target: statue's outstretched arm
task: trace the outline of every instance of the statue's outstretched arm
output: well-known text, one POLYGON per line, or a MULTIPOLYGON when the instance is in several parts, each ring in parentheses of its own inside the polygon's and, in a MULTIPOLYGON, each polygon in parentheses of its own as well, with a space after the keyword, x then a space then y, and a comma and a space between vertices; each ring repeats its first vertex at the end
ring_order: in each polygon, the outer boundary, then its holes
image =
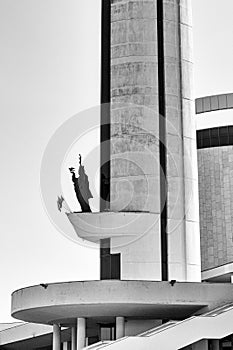
POLYGON ((73 172, 72 175, 72 181, 75 183, 77 179, 76 180, 75 172, 73 172))
POLYGON ((69 167, 69 170, 72 175, 72 181, 75 182, 76 180, 75 172, 75 168, 71 167, 70 169, 69 167))

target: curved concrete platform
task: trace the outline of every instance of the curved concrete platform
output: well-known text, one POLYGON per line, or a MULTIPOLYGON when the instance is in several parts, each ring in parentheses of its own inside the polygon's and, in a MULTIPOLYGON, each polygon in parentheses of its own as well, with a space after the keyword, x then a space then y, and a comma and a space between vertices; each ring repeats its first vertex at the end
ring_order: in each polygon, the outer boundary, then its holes
POLYGON ((146 233, 158 224, 158 214, 154 213, 140 212, 106 212, 88 213, 81 212, 77 213, 67 213, 67 216, 74 228, 78 236, 89 241, 97 243, 100 239, 111 238, 124 237, 124 243, 127 243, 127 238, 129 242, 130 242, 146 233))
POLYGON ((77 317, 93 318, 103 320, 112 317, 121 316, 137 318, 142 317, 160 319, 182 319, 191 314, 196 313, 201 309, 205 307, 209 310, 225 303, 233 302, 233 285, 227 284, 189 283, 176 283, 172 286, 170 282, 137 281, 119 281, 108 280, 104 281, 68 282, 33 286, 15 291, 12 295, 12 316, 18 319, 30 322, 45 324, 61 323, 61 325, 72 324, 77 317))

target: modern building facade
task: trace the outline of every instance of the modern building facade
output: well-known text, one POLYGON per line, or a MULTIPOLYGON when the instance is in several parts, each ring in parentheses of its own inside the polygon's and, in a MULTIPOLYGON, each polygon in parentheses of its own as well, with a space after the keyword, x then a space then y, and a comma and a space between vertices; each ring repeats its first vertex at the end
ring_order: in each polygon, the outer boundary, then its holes
POLYGON ((209 281, 215 281, 230 282, 232 270, 233 252, 232 231, 233 233, 233 204, 232 202, 233 186, 233 119, 231 110, 233 107, 233 94, 224 94, 222 95, 214 96, 197 99, 196 104, 196 108, 199 118, 207 118, 211 111, 213 120, 209 119, 205 128, 197 131, 198 164, 199 182, 200 218, 201 242, 202 272, 202 279, 209 281), (228 112, 228 118, 224 117, 228 112))
MULTIPOLYGON (((199 130, 196 138, 192 72, 193 67, 192 52, 191 0, 111 0, 102 0, 102 35, 101 154, 100 213, 73 213, 67 215, 79 237, 98 244, 100 248, 100 281, 68 282, 34 286, 15 291, 12 295, 12 316, 26 322, 22 348, 32 333, 30 323, 53 327, 52 341, 47 338, 47 328, 35 334, 45 342, 35 345, 31 343, 32 348, 60 350, 62 343, 63 349, 132 349, 183 349, 216 350, 232 341, 228 337, 233 333, 233 285, 229 283, 202 283, 200 278, 212 282, 212 270, 231 261, 230 228, 232 217, 229 194, 231 169, 231 127, 223 130, 199 130), (199 195, 198 190, 198 170, 196 144, 198 145, 199 176, 199 195), (201 278, 201 261, 200 247, 202 247, 202 262, 204 271, 201 278), (214 180, 223 190, 219 192, 218 187, 208 181, 214 180), (200 216, 201 222, 199 226, 199 201, 200 197, 200 216), (219 199, 212 205, 213 197, 219 199), (224 225, 225 231, 219 226, 224 225)), ((222 97, 213 97, 196 101, 197 114, 205 111, 209 100, 211 110, 212 102, 220 101, 222 97)), ((7 349, 15 349, 14 342, 6 342, 13 334, 8 329, 8 338, 0 338, 0 345, 7 349)))

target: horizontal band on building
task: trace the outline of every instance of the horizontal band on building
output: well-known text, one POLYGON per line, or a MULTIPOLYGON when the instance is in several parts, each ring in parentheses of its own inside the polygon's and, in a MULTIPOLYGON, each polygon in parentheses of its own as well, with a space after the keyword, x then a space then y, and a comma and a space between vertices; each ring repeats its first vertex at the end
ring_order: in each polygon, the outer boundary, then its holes
POLYGON ((233 93, 228 93, 230 94, 224 94, 209 96, 198 98, 195 101, 196 114, 198 114, 215 111, 220 110, 228 109, 232 109, 233 107, 233 93))
POLYGON ((213 147, 228 146, 233 145, 233 125, 228 126, 218 127, 217 127, 200 130, 197 131, 197 149, 208 148, 213 147))

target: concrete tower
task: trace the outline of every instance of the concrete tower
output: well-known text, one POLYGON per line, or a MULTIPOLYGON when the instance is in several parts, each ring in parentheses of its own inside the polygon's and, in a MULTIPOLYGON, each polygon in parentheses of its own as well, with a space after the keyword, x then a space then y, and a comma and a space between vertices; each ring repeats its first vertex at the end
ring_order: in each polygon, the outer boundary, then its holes
POLYGON ((141 280, 159 280, 200 281, 200 245, 198 203, 198 189, 193 90, 191 0, 116 0, 103 2, 102 25, 102 74, 101 159, 101 214, 80 214, 68 216, 80 237, 101 243, 101 279, 115 278, 141 280))

